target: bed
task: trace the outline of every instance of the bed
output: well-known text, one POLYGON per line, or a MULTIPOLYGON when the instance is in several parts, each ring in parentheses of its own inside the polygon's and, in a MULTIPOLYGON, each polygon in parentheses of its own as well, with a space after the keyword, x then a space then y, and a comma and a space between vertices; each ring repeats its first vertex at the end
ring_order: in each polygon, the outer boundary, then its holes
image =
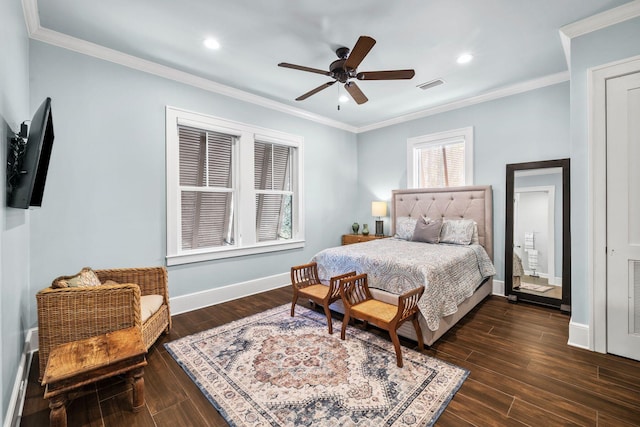
MULTIPOLYGON (((490 186, 468 186, 451 188, 396 190, 392 191, 391 210, 391 233, 393 237, 326 249, 317 253, 312 260, 318 263, 318 270, 321 281, 328 283, 330 277, 354 270, 359 273, 367 273, 372 293, 375 298, 392 303, 397 303, 397 295, 424 284, 426 289, 419 303, 421 315, 419 319, 425 344, 431 345, 474 307, 492 292, 495 269, 492 263, 493 257, 492 191, 490 186), (473 221, 475 226, 471 244, 434 244, 410 241, 416 223, 421 217, 445 220, 445 224, 468 224, 473 221)), ((417 341, 416 333, 411 324, 405 324, 398 330, 398 334, 417 341)), ((331 307, 337 311, 345 312, 339 300, 331 307)))

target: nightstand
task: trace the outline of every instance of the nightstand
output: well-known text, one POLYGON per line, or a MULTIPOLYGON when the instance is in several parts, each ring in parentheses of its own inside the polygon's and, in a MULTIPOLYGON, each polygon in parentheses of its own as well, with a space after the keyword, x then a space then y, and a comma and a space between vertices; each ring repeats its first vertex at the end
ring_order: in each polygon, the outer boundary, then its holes
POLYGON ((342 245, 354 244, 355 243, 365 242, 378 239, 386 238, 391 237, 384 235, 380 236, 372 234, 367 235, 357 234, 343 234, 342 237, 342 245))

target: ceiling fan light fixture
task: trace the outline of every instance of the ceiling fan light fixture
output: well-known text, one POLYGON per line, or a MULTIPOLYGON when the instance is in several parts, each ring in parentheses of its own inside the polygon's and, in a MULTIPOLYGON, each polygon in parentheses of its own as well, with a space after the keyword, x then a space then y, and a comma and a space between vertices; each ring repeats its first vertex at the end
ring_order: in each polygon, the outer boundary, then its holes
POLYGON ((340 103, 347 103, 349 101, 349 97, 343 94, 341 95, 340 95, 338 100, 339 100, 340 103))
POLYGON ((464 53, 460 55, 459 55, 457 59, 457 63, 460 64, 464 64, 468 63, 473 59, 473 55, 469 53, 464 53))
POLYGON ((217 50, 220 48, 220 44, 216 39, 212 38, 205 38, 203 42, 204 46, 212 50, 217 50))

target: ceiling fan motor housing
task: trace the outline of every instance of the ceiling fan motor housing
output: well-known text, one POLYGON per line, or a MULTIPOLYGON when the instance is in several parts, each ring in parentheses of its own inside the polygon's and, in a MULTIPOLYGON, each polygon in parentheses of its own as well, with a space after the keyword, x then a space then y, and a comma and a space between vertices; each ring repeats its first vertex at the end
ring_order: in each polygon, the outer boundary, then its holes
POLYGON ((337 80, 342 83, 346 83, 347 80, 355 75, 355 70, 351 70, 345 69, 344 64, 347 59, 338 59, 330 64, 330 68, 331 76, 337 80))

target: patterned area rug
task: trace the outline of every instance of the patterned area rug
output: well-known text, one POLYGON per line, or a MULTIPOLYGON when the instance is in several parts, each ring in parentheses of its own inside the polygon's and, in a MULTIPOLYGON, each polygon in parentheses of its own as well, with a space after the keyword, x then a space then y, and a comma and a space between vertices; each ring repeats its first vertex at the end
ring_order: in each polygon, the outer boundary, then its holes
POLYGON ((353 327, 347 328, 346 341, 340 339, 340 322, 334 319, 334 335, 328 334, 324 315, 300 306, 296 306, 296 317, 290 317, 290 305, 284 305, 255 315, 165 344, 166 348, 228 422, 233 426, 428 426, 434 423, 467 377, 468 371, 405 347, 402 348, 404 368, 397 368, 395 353, 391 343, 369 332, 353 327))

